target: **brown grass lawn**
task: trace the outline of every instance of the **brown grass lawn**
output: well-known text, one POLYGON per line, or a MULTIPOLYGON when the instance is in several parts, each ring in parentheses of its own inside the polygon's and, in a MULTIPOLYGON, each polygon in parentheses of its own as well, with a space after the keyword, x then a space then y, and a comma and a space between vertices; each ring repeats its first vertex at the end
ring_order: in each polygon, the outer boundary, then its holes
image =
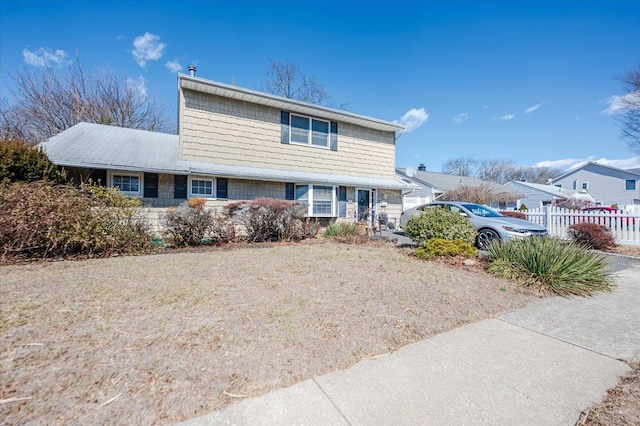
POLYGON ((478 268, 466 269, 421 261, 390 245, 345 245, 318 240, 304 243, 203 250, 134 257, 14 265, 0 268, 1 315, 0 320, 0 416, 5 424, 43 423, 113 424, 169 423, 201 415, 251 396, 256 396, 315 376, 348 367, 365 358, 385 354, 411 342, 524 305, 541 296, 533 291, 517 288, 513 283, 486 275, 478 268))

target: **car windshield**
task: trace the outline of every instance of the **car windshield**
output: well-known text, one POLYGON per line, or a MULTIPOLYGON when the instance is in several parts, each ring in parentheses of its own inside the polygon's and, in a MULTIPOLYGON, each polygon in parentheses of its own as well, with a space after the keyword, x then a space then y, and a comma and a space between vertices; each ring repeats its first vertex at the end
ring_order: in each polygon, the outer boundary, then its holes
POLYGON ((495 211, 487 207, 476 204, 462 204, 463 207, 475 215, 479 217, 502 217, 502 215, 495 211))

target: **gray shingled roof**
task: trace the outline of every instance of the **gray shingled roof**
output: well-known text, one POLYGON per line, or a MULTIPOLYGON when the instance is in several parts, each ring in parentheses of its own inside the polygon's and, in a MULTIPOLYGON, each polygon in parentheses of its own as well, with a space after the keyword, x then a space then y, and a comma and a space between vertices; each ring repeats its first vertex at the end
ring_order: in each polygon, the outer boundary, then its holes
POLYGON ((58 134, 40 145, 54 164, 71 167, 77 167, 100 168, 137 171, 174 173, 182 171, 179 156, 179 148, 178 135, 162 133, 82 122, 58 134))
POLYGON ((539 191, 558 197, 569 198, 579 191, 575 190, 571 190, 565 189, 552 185, 532 183, 528 182, 520 181, 512 181, 505 184, 517 189, 516 186, 521 186, 526 188, 530 188, 539 191))
POLYGON ((215 175, 221 177, 289 182, 325 183, 336 185, 356 186, 391 189, 406 189, 406 184, 396 179, 385 179, 285 170, 227 165, 180 160, 178 135, 168 134, 88 123, 80 123, 57 135, 40 145, 54 164, 63 166, 175 174, 215 175))

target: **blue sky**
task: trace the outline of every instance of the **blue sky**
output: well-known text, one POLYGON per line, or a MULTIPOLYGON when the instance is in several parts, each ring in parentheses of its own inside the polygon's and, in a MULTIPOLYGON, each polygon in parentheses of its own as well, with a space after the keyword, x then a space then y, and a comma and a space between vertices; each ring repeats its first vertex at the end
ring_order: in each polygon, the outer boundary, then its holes
POLYGON ((25 1, 4 0, 0 1, 0 56, 3 97, 12 83, 7 73, 17 74, 21 68, 48 64, 57 68, 78 56, 86 68, 107 67, 128 78, 149 94, 161 98, 173 116, 176 109, 176 71, 187 73, 187 65, 196 64, 199 77, 258 90, 261 85, 270 59, 293 62, 324 85, 336 104, 345 103, 348 111, 407 124, 409 129, 397 142, 396 163, 399 168, 424 163, 428 170, 439 171, 446 160, 466 156, 478 159, 505 158, 522 165, 545 165, 563 168, 588 159, 619 167, 640 167, 640 157, 627 149, 609 112, 622 89, 618 77, 640 65, 640 1, 632 1, 286 1, 25 1))

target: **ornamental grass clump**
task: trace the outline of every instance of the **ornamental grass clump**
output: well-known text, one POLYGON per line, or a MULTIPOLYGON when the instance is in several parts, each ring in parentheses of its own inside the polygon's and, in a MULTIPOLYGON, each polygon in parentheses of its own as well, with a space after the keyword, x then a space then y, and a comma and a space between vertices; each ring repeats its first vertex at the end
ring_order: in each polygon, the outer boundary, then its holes
POLYGON ((612 279, 606 271, 606 259, 604 255, 589 251, 586 247, 552 237, 540 238, 535 237, 512 241, 502 244, 492 244, 487 251, 486 259, 490 262, 486 271, 504 278, 516 280, 527 286, 538 285, 545 289, 562 296, 589 296, 598 291, 610 291, 613 286, 612 279))
POLYGON ((415 217, 410 220, 404 228, 405 235, 413 240, 422 247, 429 239, 438 238, 453 241, 459 239, 471 245, 474 244, 477 232, 469 222, 469 220, 457 213, 441 208, 435 208, 431 209, 425 209, 420 216, 415 217))
POLYGON ((333 223, 327 226, 327 227, 323 233, 324 238, 330 238, 341 243, 356 244, 364 244, 370 241, 370 239, 368 235, 363 234, 362 229, 358 227, 358 225, 354 223, 347 223, 343 222, 341 223, 333 223))
POLYGON ((355 237, 359 235, 359 231, 356 225, 353 223, 340 222, 342 223, 332 223, 328 225, 323 234, 326 237, 355 237))

